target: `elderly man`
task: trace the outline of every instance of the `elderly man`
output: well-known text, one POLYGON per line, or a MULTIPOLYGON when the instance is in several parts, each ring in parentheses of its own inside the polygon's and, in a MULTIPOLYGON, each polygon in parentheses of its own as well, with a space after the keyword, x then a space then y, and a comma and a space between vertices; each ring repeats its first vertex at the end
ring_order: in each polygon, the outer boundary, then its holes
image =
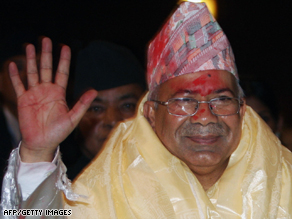
MULTIPOLYGON (((71 209, 72 218, 289 218, 292 214, 292 155, 279 141, 255 112, 245 105, 242 92, 239 86, 232 50, 225 35, 204 4, 184 2, 177 9, 150 45, 148 53, 148 82, 150 90, 140 105, 138 114, 134 120, 123 123, 115 130, 103 151, 78 179, 73 185, 73 194, 64 176, 64 169, 57 155, 51 166, 57 164, 57 169, 51 173, 49 177, 22 203, 21 208, 56 208, 61 189, 65 192, 64 208, 71 209), (47 193, 40 189, 52 188, 47 193)), ((51 45, 49 39, 44 39, 40 77, 40 82, 35 68, 33 46, 27 46, 29 82, 30 88, 26 92, 21 84, 14 64, 10 65, 10 74, 18 96, 19 114, 23 139, 20 148, 21 166, 18 174, 22 174, 28 164, 32 169, 35 164, 29 163, 44 161, 51 162, 54 158, 57 146, 76 125, 96 95, 96 91, 90 91, 83 95, 73 109, 69 113, 64 102, 64 90, 68 76, 69 54, 68 46, 63 48, 55 83, 51 83, 50 55, 51 45)), ((17 150, 12 153, 5 186, 12 188, 15 180, 12 176, 17 172, 13 167, 19 160, 17 150)), ((7 189, 4 197, 9 197, 2 202, 5 209, 18 201, 17 192, 7 189)), ((24 183, 19 180, 23 193, 24 183)))

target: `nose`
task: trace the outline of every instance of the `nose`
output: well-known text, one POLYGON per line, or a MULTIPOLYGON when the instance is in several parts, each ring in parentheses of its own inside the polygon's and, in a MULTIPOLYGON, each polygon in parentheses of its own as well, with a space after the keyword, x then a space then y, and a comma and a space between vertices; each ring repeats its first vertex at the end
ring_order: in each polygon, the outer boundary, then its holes
POLYGON ((209 107, 209 104, 204 102, 199 104, 199 107, 196 114, 192 116, 191 115, 190 121, 193 123, 199 123, 204 126, 208 125, 210 123, 216 123, 218 119, 218 117, 212 113, 209 107))
POLYGON ((108 107, 104 116, 103 123, 104 128, 112 129, 119 121, 123 120, 123 119, 119 112, 113 108, 109 107, 109 109, 108 107))

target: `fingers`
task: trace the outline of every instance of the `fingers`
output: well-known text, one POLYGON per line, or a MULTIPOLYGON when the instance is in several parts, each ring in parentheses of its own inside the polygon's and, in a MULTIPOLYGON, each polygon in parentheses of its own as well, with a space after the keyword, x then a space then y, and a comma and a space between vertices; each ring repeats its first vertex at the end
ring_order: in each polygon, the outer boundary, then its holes
POLYGON ((88 91, 82 95, 78 102, 76 103, 69 113, 69 115, 74 126, 75 128, 89 107, 91 103, 97 95, 97 91, 95 90, 90 90, 88 91))
POLYGON ((39 81, 38 71, 37 69, 36 56, 35 49, 33 45, 29 44, 26 48, 26 52, 27 68, 27 72, 28 88, 33 87, 37 85, 39 81))
POLYGON ((46 37, 42 39, 42 47, 40 63, 40 72, 41 82, 47 83, 52 81, 52 43, 50 39, 46 37))
POLYGON ((55 81, 56 85, 57 84, 65 89, 66 89, 69 75, 69 69, 70 65, 71 53, 70 48, 67 46, 63 46, 61 50, 60 59, 56 74, 55 81))
MULTIPOLYGON (((49 38, 45 37, 42 41, 42 49, 40 63, 40 74, 41 82, 45 83, 52 82, 52 43, 49 38)), ((56 79, 55 83, 62 87, 66 90, 69 75, 69 71, 71 56, 71 52, 69 46, 63 46, 61 52, 60 59, 56 75, 56 79)), ((33 45, 28 45, 26 49, 27 59, 27 64, 28 84, 29 88, 35 86, 39 83, 39 78, 38 74, 36 56, 35 49, 33 45)))
POLYGON ((25 88, 20 78, 16 64, 13 62, 12 61, 9 65, 9 73, 14 89, 16 93, 17 98, 22 95, 25 91, 25 88))

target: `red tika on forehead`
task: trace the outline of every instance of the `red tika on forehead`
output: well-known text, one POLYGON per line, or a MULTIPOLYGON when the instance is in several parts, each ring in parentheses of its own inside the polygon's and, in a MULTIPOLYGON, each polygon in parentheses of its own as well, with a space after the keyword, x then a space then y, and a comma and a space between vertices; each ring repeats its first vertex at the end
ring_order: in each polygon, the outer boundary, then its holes
POLYGON ((213 17, 204 3, 199 3, 183 2, 171 16, 158 34, 150 44, 148 50, 147 79, 150 91, 154 90, 156 86, 172 78, 186 74, 206 70, 225 70, 238 77, 235 61, 231 46, 226 36, 217 22, 213 17))

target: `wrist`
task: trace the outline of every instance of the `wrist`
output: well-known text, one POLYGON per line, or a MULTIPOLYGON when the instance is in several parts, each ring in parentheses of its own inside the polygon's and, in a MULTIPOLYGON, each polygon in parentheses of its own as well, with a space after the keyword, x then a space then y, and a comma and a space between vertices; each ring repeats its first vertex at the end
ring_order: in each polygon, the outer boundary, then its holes
POLYGON ((57 149, 51 150, 53 149, 32 149, 23 142, 20 144, 19 153, 20 157, 22 162, 28 163, 43 162, 52 162, 55 156, 55 153, 57 149))

